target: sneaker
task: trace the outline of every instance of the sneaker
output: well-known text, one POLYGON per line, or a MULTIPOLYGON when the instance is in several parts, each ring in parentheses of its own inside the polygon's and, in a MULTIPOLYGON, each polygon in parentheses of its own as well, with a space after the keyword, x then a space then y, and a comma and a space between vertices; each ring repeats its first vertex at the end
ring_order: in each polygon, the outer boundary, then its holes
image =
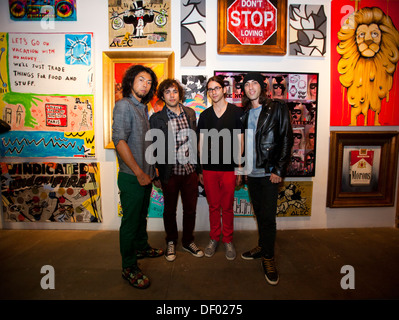
POLYGON ((266 280, 269 284, 273 285, 277 285, 279 281, 279 277, 277 269, 275 263, 274 258, 269 259, 262 257, 262 265, 265 275, 266 280))
POLYGON ((134 265, 134 266, 122 269, 122 277, 129 282, 129 284, 136 288, 141 289, 145 289, 149 287, 150 283, 150 281, 148 277, 143 274, 140 268, 136 265, 134 265))
POLYGON ((194 242, 192 242, 187 246, 183 246, 183 249, 188 252, 192 254, 193 256, 198 257, 202 257, 204 255, 203 251, 198 248, 194 242))
POLYGON ((228 260, 234 260, 236 257, 236 252, 234 246, 232 242, 228 243, 224 243, 226 251, 225 255, 227 259, 228 260))
POLYGON ((208 245, 205 249, 205 256, 208 257, 212 257, 216 251, 216 249, 218 245, 218 241, 214 240, 211 239, 208 245))
POLYGON ((137 250, 137 259, 142 259, 147 257, 150 258, 154 258, 162 256, 164 253, 165 252, 161 249, 159 249, 153 248, 149 246, 147 249, 143 250, 137 250))
POLYGON ((176 256, 175 245, 173 241, 169 241, 167 244, 167 248, 165 253, 165 257, 167 261, 171 262, 175 260, 176 256))
POLYGON ((260 259, 262 257, 261 252, 261 247, 257 246, 257 247, 241 254, 241 258, 247 260, 251 260, 260 259))

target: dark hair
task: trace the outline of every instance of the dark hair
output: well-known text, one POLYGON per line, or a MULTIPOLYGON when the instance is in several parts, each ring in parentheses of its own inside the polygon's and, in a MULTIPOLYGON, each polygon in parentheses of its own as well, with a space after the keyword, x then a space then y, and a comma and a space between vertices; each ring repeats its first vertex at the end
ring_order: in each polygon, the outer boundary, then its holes
POLYGON ((146 96, 142 98, 141 102, 146 105, 153 97, 155 93, 158 84, 157 77, 153 71, 149 68, 142 65, 135 65, 128 68, 125 73, 122 82, 122 87, 123 97, 127 97, 131 96, 133 84, 136 77, 139 73, 144 72, 148 73, 152 77, 152 81, 150 90, 146 96))
MULTIPOLYGON (((251 108, 251 100, 246 96, 244 86, 243 87, 243 92, 244 90, 242 97, 242 106, 244 109, 245 112, 251 108)), ((266 90, 261 90, 259 98, 259 104, 263 105, 267 100, 268 99, 267 95, 266 90)))
POLYGON ((219 76, 212 76, 212 77, 208 79, 206 86, 206 92, 208 88, 208 84, 212 81, 217 82, 223 89, 225 86, 225 85, 223 77, 219 76))
POLYGON ((184 90, 182 86, 177 80, 173 79, 164 79, 160 84, 157 90, 157 97, 162 100, 163 100, 164 91, 171 87, 176 87, 179 93, 179 98, 183 103, 185 99, 185 97, 184 90))

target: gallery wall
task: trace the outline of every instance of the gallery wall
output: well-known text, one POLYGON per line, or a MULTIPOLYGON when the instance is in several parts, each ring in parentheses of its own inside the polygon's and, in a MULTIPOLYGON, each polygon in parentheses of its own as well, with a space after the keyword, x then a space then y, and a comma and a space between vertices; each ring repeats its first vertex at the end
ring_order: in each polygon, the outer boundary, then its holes
MULTIPOLYGON (((44 30, 38 21, 14 21, 10 19, 8 4, 5 0, 0 2, 0 32, 44 33, 48 32, 55 33, 76 32, 93 34, 92 55, 94 66, 93 96, 95 109, 94 117, 95 147, 95 158, 90 160, 99 164, 101 181, 101 223, 67 223, 33 222, 16 223, 0 220, 0 227, 9 229, 73 229, 96 230, 118 230, 120 223, 118 208, 117 166, 115 150, 104 148, 103 138, 105 133, 104 124, 105 103, 103 93, 103 51, 118 51, 174 51, 174 76, 180 80, 185 75, 200 75, 213 76, 215 70, 244 71, 266 71, 272 73, 318 73, 317 130, 316 147, 317 151, 315 175, 310 177, 288 177, 286 181, 313 181, 313 189, 310 216, 277 217, 277 229, 349 228, 374 227, 393 227, 395 223, 396 205, 398 199, 394 199, 395 206, 385 207, 327 208, 326 204, 328 183, 330 135, 330 131, 398 131, 399 126, 364 127, 330 126, 331 90, 331 24, 329 19, 327 25, 327 50, 324 56, 319 57, 283 55, 275 56, 219 55, 217 49, 218 19, 217 1, 207 0, 206 9, 206 65, 197 67, 183 66, 181 61, 180 24, 181 1, 171 0, 171 47, 141 48, 110 48, 108 28, 108 0, 77 0, 77 21, 60 22, 56 21, 53 29, 44 30)), ((196 230, 209 230, 208 209, 205 197, 198 200, 196 230)), ((254 217, 235 217, 235 230, 256 230, 256 223, 254 217)), ((161 218, 148 218, 148 231, 163 231, 163 223, 161 218)), ((318 0, 314 4, 323 5, 328 20, 331 16, 331 0, 318 0)), ((288 1, 288 5, 293 4, 308 4, 308 0, 288 1)), ((179 202, 178 212, 179 222, 181 222, 181 206, 179 202)), ((23 160, 38 161, 35 157, 23 160)), ((11 162, 23 161, 20 159, 11 159, 11 162)), ((398 180, 397 175, 394 179, 396 186, 398 180)))

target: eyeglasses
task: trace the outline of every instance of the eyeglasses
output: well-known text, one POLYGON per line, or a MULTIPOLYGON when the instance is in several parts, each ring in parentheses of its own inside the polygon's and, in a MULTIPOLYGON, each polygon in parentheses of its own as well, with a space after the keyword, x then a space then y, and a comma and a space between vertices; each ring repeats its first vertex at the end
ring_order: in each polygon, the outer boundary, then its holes
POLYGON ((214 88, 209 88, 206 90, 210 93, 212 93, 214 91, 216 93, 217 93, 223 88, 219 86, 218 86, 214 88))
POLYGON ((303 138, 302 137, 302 134, 300 133, 293 133, 293 137, 299 139, 303 138))
POLYGON ((312 83, 309 85, 310 89, 316 89, 318 85, 316 83, 312 83))
POLYGON ((283 90, 285 89, 285 85, 281 84, 273 84, 273 89, 278 89, 279 88, 283 90))

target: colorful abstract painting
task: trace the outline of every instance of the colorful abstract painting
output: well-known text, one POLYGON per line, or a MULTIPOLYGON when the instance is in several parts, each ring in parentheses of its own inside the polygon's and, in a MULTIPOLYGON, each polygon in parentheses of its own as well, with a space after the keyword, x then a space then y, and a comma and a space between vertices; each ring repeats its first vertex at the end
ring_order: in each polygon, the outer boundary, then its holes
POLYGON ((379 0, 364 0, 360 1, 338 0, 332 0, 331 47, 331 95, 330 126, 399 126, 399 74, 397 65, 399 60, 399 1, 379 0))
POLYGON ((108 14, 109 36, 109 48, 140 48, 147 47, 151 48, 160 47, 171 47, 171 4, 170 0, 146 0, 142 1, 122 0, 108 0, 108 14))
POLYGON ((312 203, 313 181, 285 181, 279 190, 277 205, 277 216, 280 217, 311 216, 312 203))
POLYGON ((66 163, 44 162, 32 163, 28 162, 20 163, 9 163, 2 162, 0 166, 1 170, 1 190, 4 222, 82 222, 86 223, 97 222, 102 222, 100 182, 100 169, 98 163, 66 163))
POLYGON ((198 120, 200 113, 207 108, 207 96, 206 89, 207 77, 204 75, 182 75, 182 84, 185 90, 185 99, 183 103, 186 106, 191 108, 195 110, 196 114, 198 120))
MULTIPOLYGON (((311 216, 313 181, 285 181, 279 188, 277 204, 277 211, 276 213, 277 217, 311 216)), ((235 216, 253 216, 254 214, 253 208, 251 204, 247 185, 242 185, 244 186, 236 187, 234 195, 234 201, 233 210, 235 216)))
POLYGON ((181 67, 189 67, 206 66, 206 0, 185 0, 181 2, 181 67))
POLYGON ((92 56, 93 35, 89 33, 85 34, 77 33, 70 34, 54 33, 0 33, 0 111, 1 119, 11 126, 11 130, 0 135, 0 157, 54 157, 58 158, 78 157, 83 158, 95 156, 94 112, 93 82, 94 74, 94 68, 92 56))
POLYGON ((51 20, 56 21, 77 21, 76 6, 76 0, 62 0, 64 1, 56 0, 9 0, 9 4, 10 18, 15 21, 34 21, 43 20, 47 21, 51 20))
POLYGON ((326 44, 327 18, 325 14, 323 5, 306 5, 292 4, 289 8, 289 55, 312 56, 324 56, 326 52, 326 44))

